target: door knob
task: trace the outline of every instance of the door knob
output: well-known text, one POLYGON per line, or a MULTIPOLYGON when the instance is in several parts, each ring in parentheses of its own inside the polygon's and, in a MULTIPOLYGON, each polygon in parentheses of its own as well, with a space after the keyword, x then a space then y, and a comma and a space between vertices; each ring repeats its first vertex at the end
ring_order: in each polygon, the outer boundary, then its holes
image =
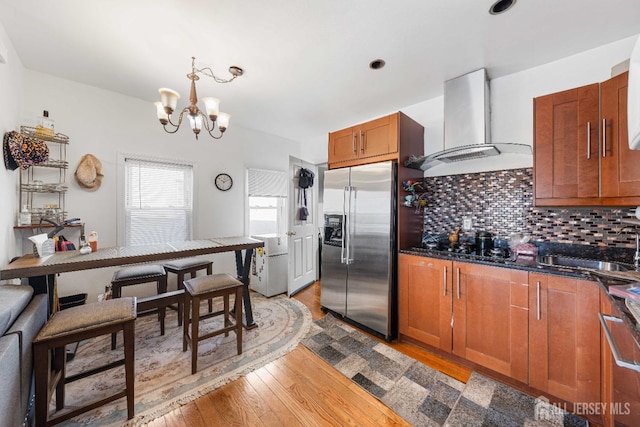
POLYGON ((296 235, 296 232, 294 231, 290 231, 285 234, 288 236, 292 236, 296 235))

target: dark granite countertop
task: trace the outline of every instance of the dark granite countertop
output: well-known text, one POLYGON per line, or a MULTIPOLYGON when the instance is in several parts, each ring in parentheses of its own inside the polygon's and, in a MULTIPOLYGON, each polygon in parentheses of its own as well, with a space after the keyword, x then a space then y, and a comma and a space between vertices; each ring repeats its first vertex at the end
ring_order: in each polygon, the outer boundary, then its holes
POLYGON ((522 256, 515 260, 510 258, 501 258, 486 256, 471 255, 454 252, 449 252, 441 250, 434 250, 422 248, 410 248, 400 250, 400 253, 456 261, 461 261, 484 265, 510 268, 541 273, 550 273, 579 278, 585 278, 585 274, 574 269, 540 265, 535 257, 526 257, 522 256))

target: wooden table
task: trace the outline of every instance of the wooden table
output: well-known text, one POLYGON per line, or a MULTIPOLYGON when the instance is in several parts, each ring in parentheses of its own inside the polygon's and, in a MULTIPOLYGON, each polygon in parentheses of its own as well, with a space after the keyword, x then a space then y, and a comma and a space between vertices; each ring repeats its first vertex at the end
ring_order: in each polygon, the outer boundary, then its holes
POLYGON ((102 248, 95 252, 83 255, 77 251, 57 252, 49 257, 39 258, 29 255, 25 255, 7 265, 0 270, 0 280, 53 275, 61 273, 132 264, 154 262, 180 258, 235 251, 237 277, 244 283, 243 296, 246 323, 246 327, 250 329, 257 326, 253 319, 249 293, 249 272, 253 250, 264 246, 264 242, 246 237, 239 237, 216 238, 131 247, 114 247, 102 248), (243 249, 245 252, 244 261, 242 257, 243 249))

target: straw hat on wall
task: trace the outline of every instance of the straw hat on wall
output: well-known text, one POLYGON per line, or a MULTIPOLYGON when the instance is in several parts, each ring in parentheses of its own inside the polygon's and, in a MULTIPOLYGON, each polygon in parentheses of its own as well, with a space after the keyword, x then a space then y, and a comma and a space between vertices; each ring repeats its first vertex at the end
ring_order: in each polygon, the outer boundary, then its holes
POLYGON ((101 162, 96 157, 91 154, 85 154, 81 159, 75 172, 75 176, 76 180, 81 187, 88 191, 96 191, 100 186, 102 181, 103 175, 101 172, 102 166, 101 162))

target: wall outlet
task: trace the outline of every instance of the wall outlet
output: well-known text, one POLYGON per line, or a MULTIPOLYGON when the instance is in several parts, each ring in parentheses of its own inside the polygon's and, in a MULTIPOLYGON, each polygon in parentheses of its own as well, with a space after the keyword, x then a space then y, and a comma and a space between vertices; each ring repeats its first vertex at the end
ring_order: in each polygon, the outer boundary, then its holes
POLYGON ((463 217, 463 231, 467 231, 471 230, 472 226, 472 218, 467 217, 463 217))

